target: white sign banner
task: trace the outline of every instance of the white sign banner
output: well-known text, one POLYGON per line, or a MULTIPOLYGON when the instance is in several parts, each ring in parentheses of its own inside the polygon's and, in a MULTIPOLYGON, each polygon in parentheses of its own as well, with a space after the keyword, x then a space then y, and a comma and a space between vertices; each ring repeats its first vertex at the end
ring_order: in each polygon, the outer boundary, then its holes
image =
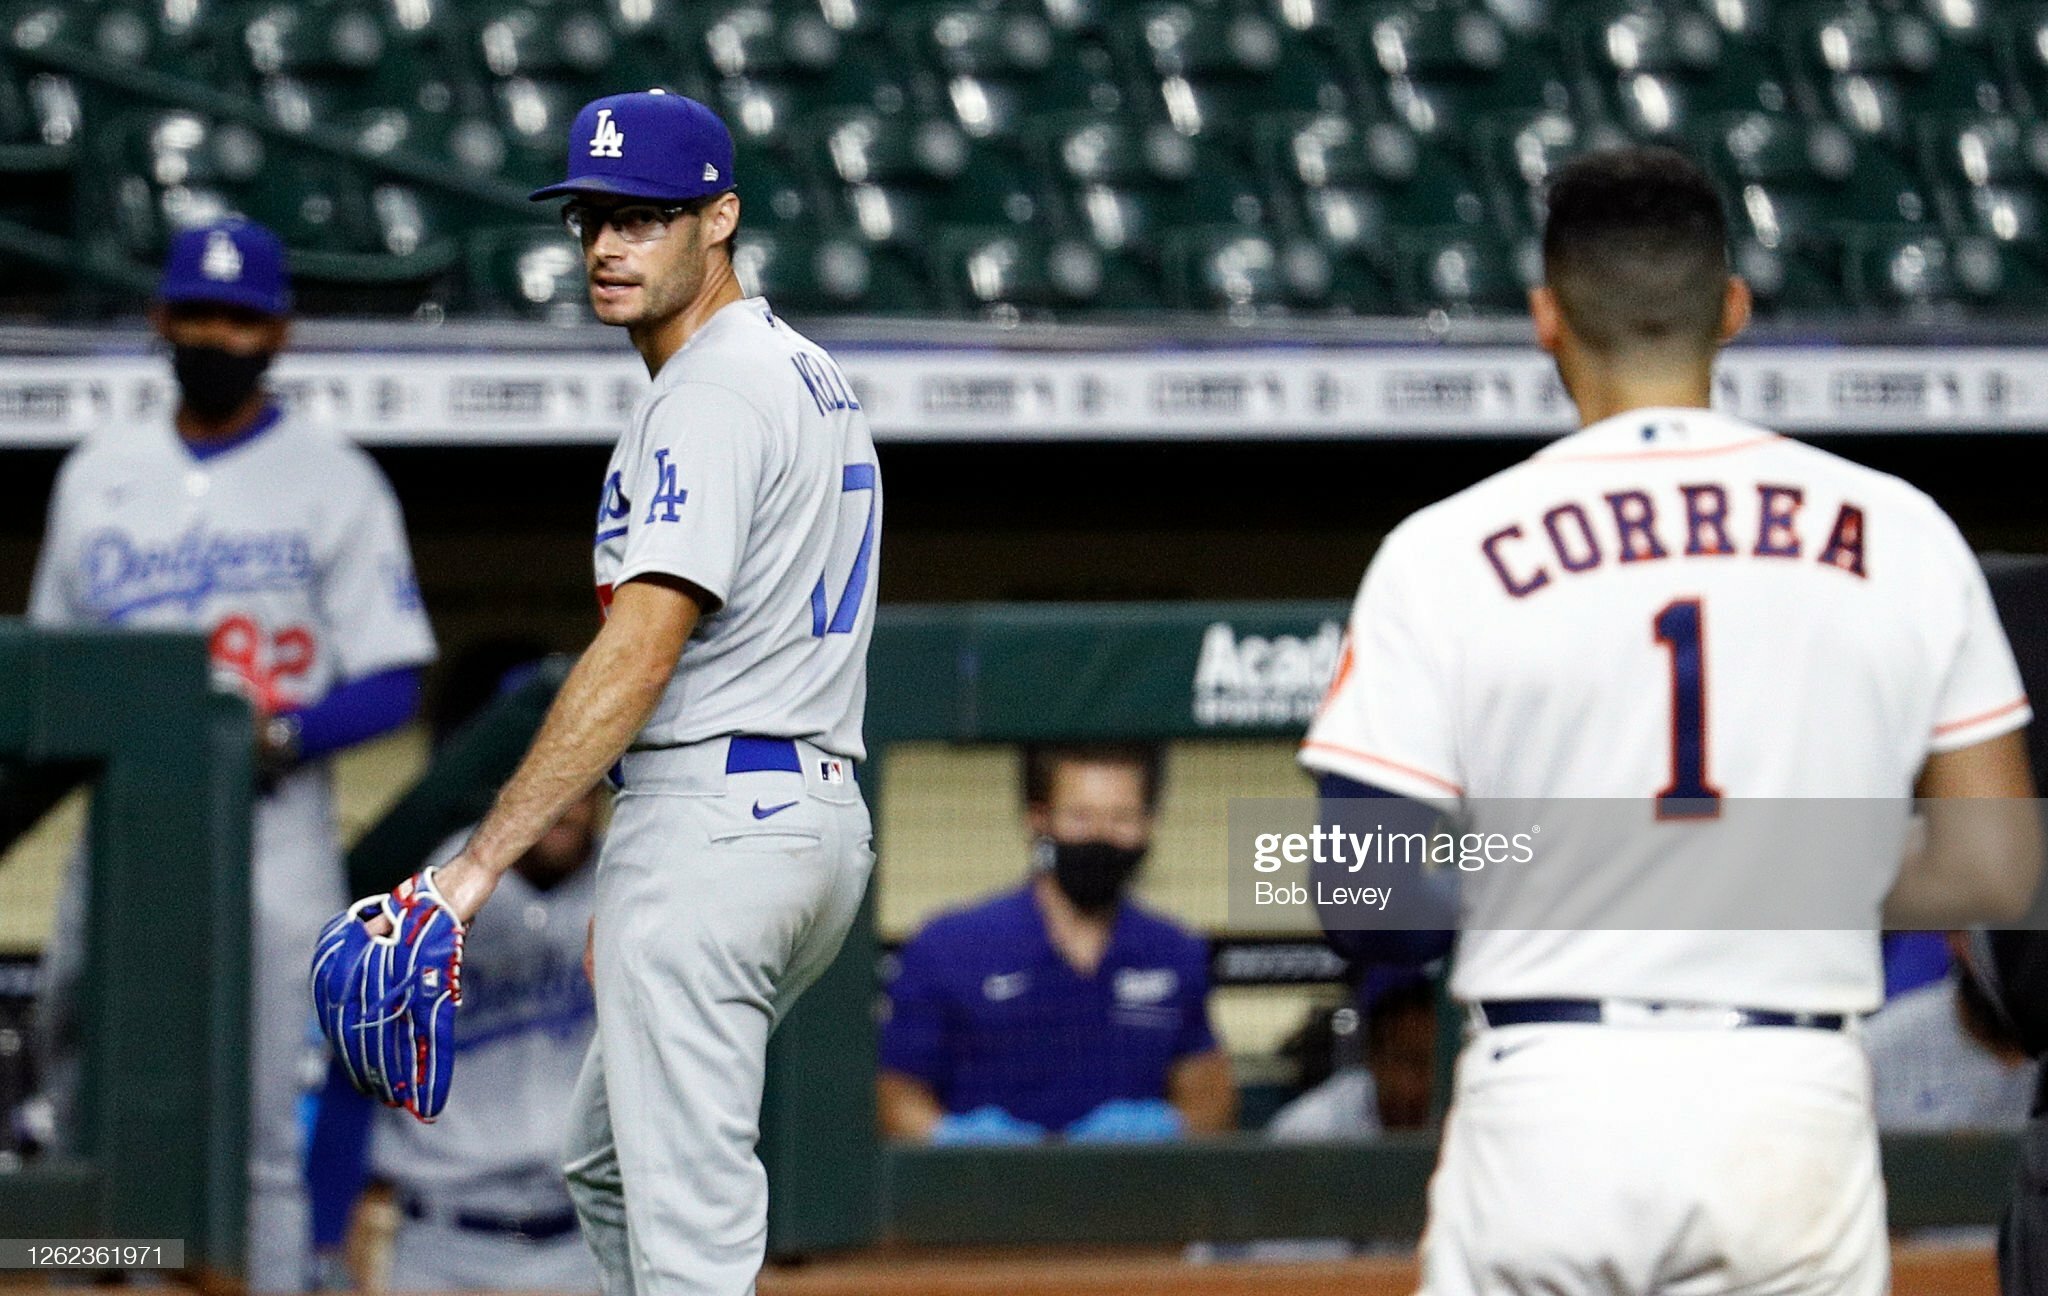
MULTIPOLYGON (((1549 436, 1575 427, 1575 414, 1547 357, 1530 349, 1501 347, 1291 347, 1077 352, 840 346, 835 351, 880 441, 1073 440, 1549 436)), ((617 436, 647 380, 637 356, 620 352, 294 352, 281 359, 272 381, 295 412, 368 445, 607 443, 617 436)), ((2048 356, 2033 348, 1751 348, 1729 351, 1717 371, 1716 405, 1733 414, 1788 432, 2048 431, 2048 356)), ((159 356, 0 356, 0 446, 66 446, 95 429, 164 416, 173 393, 166 364, 159 356)))

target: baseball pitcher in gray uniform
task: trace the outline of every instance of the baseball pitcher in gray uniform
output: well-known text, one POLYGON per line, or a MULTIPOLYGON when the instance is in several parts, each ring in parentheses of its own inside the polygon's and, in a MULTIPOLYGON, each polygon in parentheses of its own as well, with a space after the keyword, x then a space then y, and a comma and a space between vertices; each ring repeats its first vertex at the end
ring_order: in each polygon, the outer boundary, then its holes
MULTIPOLYGON (((373 1163, 376 1176, 392 1185, 400 1217, 392 1246, 389 1291, 462 1291, 591 1292, 599 1279, 566 1190, 560 1164, 568 1123, 568 1102, 593 1036, 595 1008, 582 960, 596 891, 592 864, 602 797, 595 791, 578 803, 504 876, 496 900, 465 932, 462 1008, 456 1019, 455 1051, 462 1081, 433 1125, 423 1124, 401 1110, 381 1110, 375 1129, 373 1163)), ((469 838, 465 831, 449 839, 434 856, 435 864, 452 857, 469 838)))
POLYGON ((508 866, 615 764, 621 788, 599 864, 593 944, 598 1033, 576 1090, 567 1182, 609 1295, 740 1296, 752 1292, 765 1249, 767 1188, 756 1150, 768 1036, 796 998, 834 958, 853 920, 872 867, 870 816, 855 782, 876 584, 882 489, 866 417, 835 361, 740 289, 729 252, 740 214, 729 131, 704 105, 652 91, 591 102, 570 130, 571 177, 534 197, 568 197, 564 221, 581 243, 596 316, 626 330, 654 377, 610 463, 595 521, 595 570, 605 623, 566 681, 531 749, 466 847, 436 874, 440 893, 463 922, 478 912, 508 866))

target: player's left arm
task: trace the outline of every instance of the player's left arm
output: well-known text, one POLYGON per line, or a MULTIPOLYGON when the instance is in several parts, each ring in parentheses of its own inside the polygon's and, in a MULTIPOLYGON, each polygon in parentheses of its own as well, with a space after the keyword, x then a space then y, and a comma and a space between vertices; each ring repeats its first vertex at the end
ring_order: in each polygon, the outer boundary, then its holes
POLYGON ((495 888, 498 880, 619 758, 653 712, 711 596, 680 578, 652 574, 629 580, 616 589, 607 620, 566 679, 527 754, 464 849, 437 874, 437 885, 461 922, 470 921, 495 888))
POLYGON ((400 507, 393 491, 375 465, 357 453, 334 468, 335 492, 348 503, 324 527, 316 596, 320 638, 332 655, 336 682, 323 696, 283 712, 297 729, 295 757, 315 759, 393 731, 414 719, 420 709, 422 668, 436 656, 434 638, 423 607, 400 507))

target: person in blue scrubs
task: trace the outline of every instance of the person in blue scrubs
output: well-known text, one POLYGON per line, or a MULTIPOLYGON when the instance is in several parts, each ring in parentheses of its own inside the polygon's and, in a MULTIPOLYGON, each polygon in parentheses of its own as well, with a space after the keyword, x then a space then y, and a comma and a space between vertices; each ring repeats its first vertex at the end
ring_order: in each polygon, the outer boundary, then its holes
POLYGON ((899 953, 881 1038, 878 1110, 887 1137, 948 1143, 1034 1141, 1054 1136, 1075 1140, 1144 1141, 1234 1129, 1237 1103, 1229 1059, 1208 1021, 1208 950, 1204 939, 1129 899, 1128 890, 1151 844, 1162 780, 1163 751, 1154 745, 1102 744, 1026 748, 1023 780, 1032 865, 1024 885, 931 920, 899 953))

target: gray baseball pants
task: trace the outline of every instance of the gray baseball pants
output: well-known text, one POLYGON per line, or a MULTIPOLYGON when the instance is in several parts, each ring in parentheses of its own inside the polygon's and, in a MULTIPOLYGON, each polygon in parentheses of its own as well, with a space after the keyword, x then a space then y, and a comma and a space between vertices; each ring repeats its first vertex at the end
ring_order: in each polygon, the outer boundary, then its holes
POLYGON ((627 754, 612 823, 597 866, 595 973, 598 1029, 575 1093, 565 1170, 585 1236, 599 1263, 605 1296, 750 1296, 765 1253, 767 1178, 756 1153, 768 1037, 792 1004, 834 959, 856 915, 873 866, 871 822, 848 761, 803 742, 790 743, 784 768, 757 768, 761 749, 778 752, 773 742, 718 739, 683 747, 627 754))

